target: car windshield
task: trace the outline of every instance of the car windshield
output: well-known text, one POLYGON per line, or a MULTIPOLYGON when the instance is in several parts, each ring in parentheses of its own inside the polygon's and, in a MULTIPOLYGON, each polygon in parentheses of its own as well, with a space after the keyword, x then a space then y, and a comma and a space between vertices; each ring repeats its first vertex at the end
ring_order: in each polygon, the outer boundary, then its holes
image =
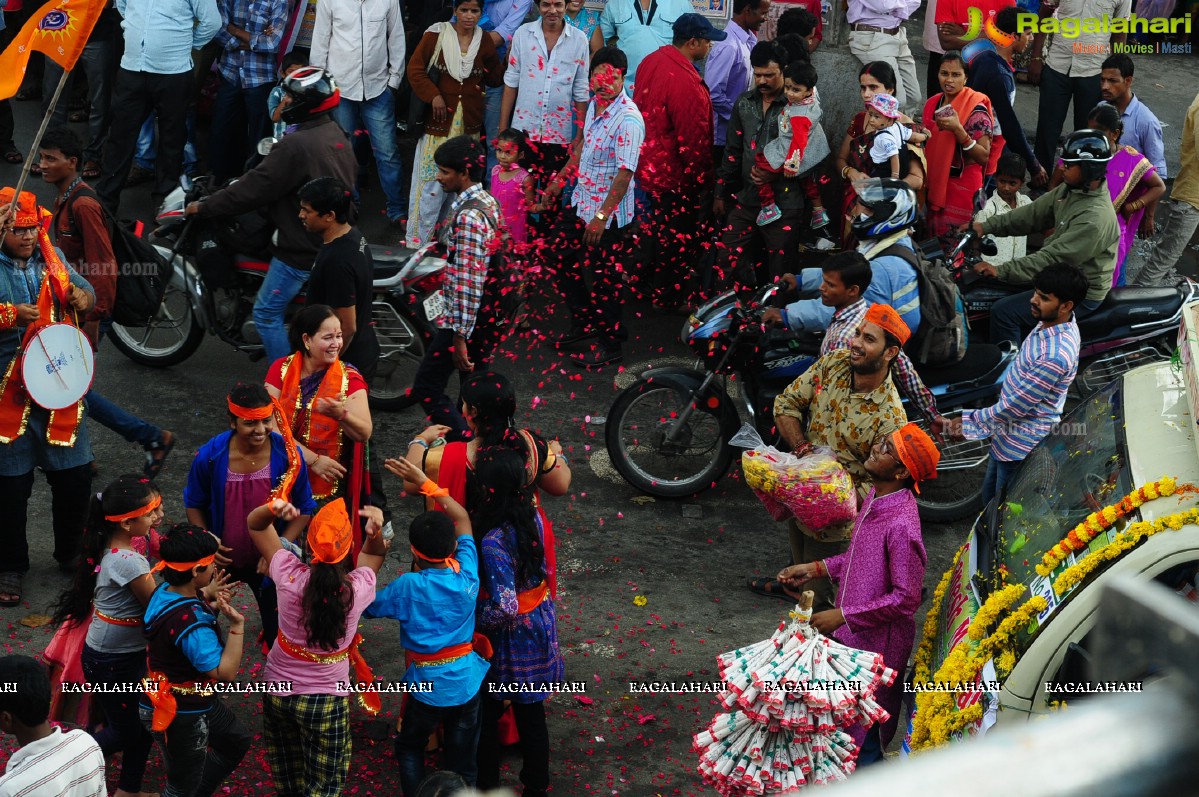
POLYGON ((1118 379, 1081 404, 1029 455, 996 511, 996 543, 992 561, 1006 568, 1006 583, 1031 585, 1036 575, 1035 568, 1044 553, 1087 516, 1127 494, 1131 488, 1123 430, 1122 380, 1118 379))

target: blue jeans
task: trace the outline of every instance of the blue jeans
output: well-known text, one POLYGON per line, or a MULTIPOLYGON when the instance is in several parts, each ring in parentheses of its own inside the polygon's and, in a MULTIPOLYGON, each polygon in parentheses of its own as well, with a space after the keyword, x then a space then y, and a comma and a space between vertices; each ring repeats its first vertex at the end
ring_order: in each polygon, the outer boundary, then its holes
POLYGON ((478 694, 462 706, 438 707, 427 705, 411 694, 403 710, 401 729, 395 743, 403 797, 413 797, 425 775, 424 753, 430 734, 440 725, 444 728, 443 767, 456 772, 471 786, 475 785, 477 777, 476 755, 480 730, 480 698, 478 694))
POLYGON ((284 321, 287 308, 309 278, 309 271, 295 268, 276 258, 271 258, 268 273, 257 296, 253 310, 253 317, 270 363, 291 353, 287 332, 284 321))
MULTIPOLYGON (((1018 346, 1035 325, 1031 312, 1031 301, 1034 291, 1027 291, 1006 297, 996 302, 992 307, 989 321, 991 342, 995 344, 1005 341, 1009 341, 1018 346)), ((1097 310, 1102 302, 1093 300, 1084 300, 1075 308, 1075 319, 1079 320, 1097 310)))
MULTIPOLYGON (((133 793, 140 793, 147 760, 153 744, 153 737, 141 723, 138 706, 139 700, 136 692, 97 692, 94 696, 104 712, 106 727, 93 735, 106 759, 118 752, 123 752, 118 788, 133 793)), ((105 653, 96 651, 84 644, 81 656, 82 669, 89 685, 137 685, 146 673, 146 655, 143 650, 130 653, 105 653)))
MULTIPOLYGON (((155 426, 131 414, 112 402, 92 388, 85 397, 88 413, 91 418, 120 435, 129 442, 140 443, 144 449, 162 440, 162 430, 155 426)), ((100 324, 98 345, 111 330, 111 321, 105 320, 100 324)))
POLYGON ((883 760, 884 753, 881 741, 881 732, 880 727, 876 722, 867 732, 859 751, 857 766, 862 767, 877 763, 883 760))
MULTIPOLYGON (((216 699, 209 711, 194 713, 179 713, 165 732, 151 732, 162 751, 168 778, 160 797, 211 797, 237 767, 250 747, 252 738, 234 714, 222 700, 216 699)), ((142 724, 148 731, 152 726, 153 710, 140 705, 139 713, 142 724)))
POLYGON ((269 83, 255 87, 243 87, 236 85, 221 77, 212 112, 212 134, 210 138, 209 167, 219 184, 244 173, 247 157, 253 152, 258 141, 270 132, 270 120, 267 109, 267 103, 273 84, 269 83))
POLYGON ((500 131, 499 127, 504 86, 496 87, 487 87, 484 114, 484 130, 486 135, 487 163, 485 174, 485 178, 488 182, 493 169, 498 163, 495 152, 494 143, 500 131))
POLYGON ((1002 494, 1004 489, 1014 478, 1023 462, 1021 461, 1013 461, 1009 462, 996 460, 993 454, 989 457, 987 469, 984 476, 982 488, 982 495, 984 506, 988 505, 995 496, 1002 494))
MULTIPOLYGON (((134 159, 134 163, 140 168, 150 171, 155 169, 157 141, 156 128, 156 116, 152 113, 142 126, 138 135, 134 159)), ((199 158, 196 150, 194 112, 189 111, 186 118, 186 127, 187 133, 184 151, 184 169, 185 173, 191 174, 198 165, 199 158)))
POLYGON ((361 101, 348 100, 343 97, 333 111, 334 118, 342 129, 350 136, 361 127, 365 128, 369 136, 374 154, 380 181, 386 197, 388 218, 393 221, 407 214, 407 194, 402 176, 402 165, 398 150, 393 92, 388 88, 375 98, 361 101))

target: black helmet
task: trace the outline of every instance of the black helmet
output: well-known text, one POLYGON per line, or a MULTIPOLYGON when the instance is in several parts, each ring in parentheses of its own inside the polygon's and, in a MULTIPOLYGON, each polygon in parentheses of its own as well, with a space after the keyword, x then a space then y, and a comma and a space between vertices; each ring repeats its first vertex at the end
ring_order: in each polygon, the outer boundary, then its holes
POLYGON ((1096 129, 1080 129, 1073 132, 1067 137, 1062 150, 1061 160, 1067 164, 1077 164, 1081 167, 1084 180, 1088 183, 1106 176, 1106 164, 1112 157, 1110 143, 1105 133, 1096 129))
POLYGON ((301 123, 321 114, 330 112, 340 102, 340 92, 333 77, 323 69, 312 66, 304 66, 294 71, 284 78, 281 84, 285 92, 291 96, 291 103, 281 112, 282 120, 288 124, 301 123))
POLYGON ((860 203, 872 211, 872 215, 865 218, 854 217, 851 224, 854 233, 861 239, 881 238, 914 225, 917 217, 918 206, 916 192, 905 181, 889 178, 868 178, 853 182, 853 187, 860 203))

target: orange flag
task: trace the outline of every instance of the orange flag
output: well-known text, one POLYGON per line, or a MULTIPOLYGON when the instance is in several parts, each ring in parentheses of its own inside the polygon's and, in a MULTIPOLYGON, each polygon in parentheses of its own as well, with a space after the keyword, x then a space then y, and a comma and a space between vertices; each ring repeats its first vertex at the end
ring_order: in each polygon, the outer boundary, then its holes
POLYGON ((6 49, 0 55, 0 99, 11 98, 17 93, 25 73, 30 56, 35 51, 40 51, 69 71, 74 67, 99 17, 107 5, 109 0, 50 0, 33 14, 6 49))

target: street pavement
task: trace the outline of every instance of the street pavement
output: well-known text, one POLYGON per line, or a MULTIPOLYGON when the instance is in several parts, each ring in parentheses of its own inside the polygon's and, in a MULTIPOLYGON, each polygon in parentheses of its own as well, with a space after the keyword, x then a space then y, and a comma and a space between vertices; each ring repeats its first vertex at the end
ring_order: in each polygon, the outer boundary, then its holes
MULTIPOLYGON (((771 521, 735 470, 711 490, 687 501, 648 500, 614 474, 603 450, 603 419, 617 393, 646 363, 689 359, 677 336, 682 319, 631 301, 625 308, 631 335, 624 367, 590 375, 571 367, 545 341, 568 324, 565 309, 552 286, 540 285, 535 328, 506 343, 494 366, 512 378, 519 396, 518 423, 561 440, 575 474, 570 494, 545 503, 559 542, 560 593, 556 606, 568 681, 584 682, 586 693, 557 696, 548 704, 553 792, 564 795, 673 795, 710 793, 696 775, 690 735, 702 729, 718 710, 714 694, 643 694, 631 692, 630 683, 716 681, 715 657, 721 652, 769 637, 790 606, 782 601, 756 596, 743 587, 746 576, 772 574, 789 559, 785 526, 771 521)), ((99 355, 95 388, 128 410, 177 434, 179 441, 160 480, 169 521, 183 520, 182 491, 191 457, 203 442, 228 427, 223 395, 236 383, 263 379, 267 363, 254 363, 211 336, 190 360, 174 368, 157 370, 135 365, 107 343, 99 355)), ((30 504, 29 536, 33 562, 22 607, 0 610, 8 629, 3 652, 37 655, 55 630, 38 623, 67 583, 50 556, 49 490, 40 477, 30 504)), ((399 793, 390 734, 401 703, 389 694, 379 721, 354 710, 354 756, 348 793, 379 795, 399 793)), ((141 449, 92 422, 90 431, 100 472, 96 490, 120 474, 142 471, 141 449)), ((398 680, 404 667, 395 623, 371 620, 363 624, 366 656, 382 680, 398 680)), ((1137 80, 1144 97, 1160 82, 1164 98, 1154 109, 1180 118, 1191 98, 1190 59, 1178 64, 1163 56, 1167 72, 1137 80)), ((930 592, 968 531, 967 522, 923 527, 929 559, 925 582, 930 592)), ((375 416, 375 436, 382 454, 396 456, 425 424, 417 410, 375 416)), ((401 499, 399 482, 386 476, 386 488, 396 513, 397 539, 381 581, 385 582, 409 568, 405 527, 420 506, 416 499, 401 499)), ((261 737, 228 784, 231 794, 266 794, 271 790, 261 737)), ((362 228, 371 241, 394 244, 397 234, 385 224, 379 192, 368 187, 362 228)), ((248 727, 261 734, 261 704, 252 694, 226 697, 248 727)), ((16 103, 18 145, 27 147, 36 127, 36 103, 16 103)), ((150 216, 147 187, 128 190, 121 215, 150 216)), ((261 678, 263 655, 248 644, 240 680, 261 678)), ((1025 119, 1035 120, 1035 90, 1021 86, 1018 103, 1025 119)), ((259 624, 253 598, 246 590, 237 604, 248 613, 251 641, 259 624)), ((145 788, 159 790, 164 770, 155 751, 145 788)), ((29 186, 49 205, 54 191, 35 178, 29 186)), ((18 168, 0 164, 0 182, 14 184, 18 168)), ((505 783, 517 786, 518 759, 506 764, 505 783)))

